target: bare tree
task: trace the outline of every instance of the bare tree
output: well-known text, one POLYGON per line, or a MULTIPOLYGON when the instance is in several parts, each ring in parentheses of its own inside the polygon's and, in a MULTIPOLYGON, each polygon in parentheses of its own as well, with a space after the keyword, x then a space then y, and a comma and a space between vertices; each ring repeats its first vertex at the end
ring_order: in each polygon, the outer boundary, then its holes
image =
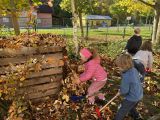
POLYGON ((76 1, 77 0, 71 0, 72 16, 74 17, 72 17, 73 29, 73 38, 75 45, 75 51, 77 55, 78 53, 79 48, 78 43, 78 22, 77 24, 78 19, 78 15, 76 7, 76 3, 75 5, 76 1))

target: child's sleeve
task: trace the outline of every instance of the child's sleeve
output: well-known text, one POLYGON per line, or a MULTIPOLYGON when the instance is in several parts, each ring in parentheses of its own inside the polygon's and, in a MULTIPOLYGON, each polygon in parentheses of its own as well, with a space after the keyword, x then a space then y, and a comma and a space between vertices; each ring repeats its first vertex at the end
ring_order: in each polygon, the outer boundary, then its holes
POLYGON ((87 67, 87 69, 85 69, 84 74, 83 72, 80 76, 80 81, 85 81, 90 80, 93 76, 94 73, 96 69, 96 66, 92 64, 89 63, 87 67))
POLYGON ((120 92, 122 96, 126 96, 129 92, 129 79, 124 75, 122 78, 120 89, 120 92))
POLYGON ((125 46, 124 50, 128 50, 130 43, 131 40, 129 39, 127 42, 126 46, 125 46))
POLYGON ((153 56, 152 52, 150 52, 148 58, 148 68, 151 69, 152 68, 153 60, 153 56))

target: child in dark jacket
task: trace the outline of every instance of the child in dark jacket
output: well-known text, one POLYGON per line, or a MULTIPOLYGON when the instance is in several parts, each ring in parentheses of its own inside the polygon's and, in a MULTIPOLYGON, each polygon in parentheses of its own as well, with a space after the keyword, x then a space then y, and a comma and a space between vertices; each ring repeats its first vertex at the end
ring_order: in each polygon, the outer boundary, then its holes
POLYGON ((126 51, 132 55, 135 55, 140 48, 142 44, 142 37, 140 35, 140 31, 141 33, 140 28, 136 28, 134 31, 135 34, 127 41, 127 46, 126 44, 125 50, 128 50, 126 51))
POLYGON ((121 106, 118 111, 116 115, 115 120, 123 120, 128 113, 130 113, 131 117, 135 118, 133 119, 136 120, 141 120, 141 118, 139 114, 136 109, 137 106, 139 102, 143 97, 143 88, 140 79, 138 71, 132 66, 134 66, 133 63, 131 55, 127 54, 123 54, 116 59, 116 64, 120 69, 122 73, 122 79, 120 87, 120 93, 123 97, 124 95, 124 100, 122 102, 121 106))

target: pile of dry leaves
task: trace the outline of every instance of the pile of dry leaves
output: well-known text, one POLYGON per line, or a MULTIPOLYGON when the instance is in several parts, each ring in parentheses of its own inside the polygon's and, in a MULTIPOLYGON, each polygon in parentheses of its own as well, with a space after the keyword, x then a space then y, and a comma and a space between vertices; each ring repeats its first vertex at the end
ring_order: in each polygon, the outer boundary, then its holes
MULTIPOLYGON (((74 84, 74 73, 69 69, 72 69, 77 72, 79 66, 80 69, 81 67, 78 62, 73 62, 73 61, 69 63, 68 71, 68 75, 66 79, 62 82, 63 86, 61 91, 56 100, 51 100, 45 103, 34 105, 32 107, 33 116, 36 120, 40 120, 45 119, 50 120, 54 119, 55 120, 62 120, 60 119, 67 120, 82 120, 80 119, 87 120, 97 120, 98 116, 95 110, 96 110, 97 107, 101 107, 97 104, 93 105, 88 104, 86 99, 84 99, 79 102, 75 102, 70 99, 72 95, 85 95, 86 89, 89 84, 85 83, 78 85, 74 84)), ((106 93, 106 102, 112 98, 116 93, 119 86, 120 78, 120 74, 118 70, 117 70, 113 60, 110 58, 106 56, 101 56, 102 62, 102 64, 109 73, 109 78, 108 82, 106 86, 103 90, 104 93, 106 93)), ((121 102, 121 98, 118 98, 113 102, 101 113, 102 117, 103 120, 105 119, 109 120, 113 119, 114 116, 117 110, 117 108, 120 102, 121 102)), ((154 75, 150 74, 146 79, 145 94, 148 94, 145 96, 147 96, 151 93, 158 94, 159 91, 160 93, 160 89, 158 89, 156 84, 153 80, 151 83, 151 79, 153 79, 154 75)), ((148 118, 149 117, 155 114, 153 114, 153 113, 147 105, 148 103, 149 100, 144 100, 147 98, 144 98, 143 102, 140 103, 138 109, 141 113, 144 116, 148 118)), ((149 102, 150 104, 159 108, 160 108, 160 105, 158 101, 154 100, 154 102, 149 102)), ((128 117, 126 120, 132 119, 128 117)), ((154 64, 158 64, 157 62, 154 64)))
POLYGON ((27 34, 29 33, 24 33, 18 36, 15 36, 3 39, 0 39, 0 48, 10 48, 14 49, 19 48, 22 46, 31 47, 46 46, 63 46, 61 47, 65 46, 65 42, 66 42, 63 36, 51 34, 50 33, 46 34, 41 34, 33 33, 27 34))
MULTIPOLYGON (((80 62, 74 61, 69 61, 71 62, 67 63, 67 72, 68 74, 66 78, 62 81, 63 86, 61 91, 59 94, 57 99, 52 101, 52 100, 45 103, 40 104, 32 106, 34 114, 34 118, 37 120, 45 119, 49 120, 54 118, 54 120, 59 120, 63 119, 68 120, 68 119, 73 120, 79 119, 88 120, 94 120, 98 119, 98 114, 97 116, 96 108, 97 108, 101 107, 96 104, 94 105, 89 105, 86 98, 85 98, 86 93, 89 83, 84 83, 78 84, 80 85, 75 84, 75 80, 74 75, 75 73, 80 74, 82 70, 82 65, 80 65, 80 62), (70 98, 74 95, 81 96, 85 97, 79 101, 75 101, 70 98), (50 113, 47 115, 46 117, 46 113, 50 113)), ((102 63, 105 68, 115 74, 119 74, 113 66, 115 66, 113 61, 109 58, 105 56, 102 56, 102 63)), ((112 82, 108 82, 108 87, 106 87, 103 91, 110 97, 109 99, 115 95, 117 91, 117 88, 111 90, 107 88, 110 87, 112 87, 114 84, 112 82)), ((102 113, 103 118, 110 120, 112 118, 113 118, 114 113, 111 111, 109 107, 107 107, 102 113)), ((114 104, 116 103, 111 103, 114 104)))

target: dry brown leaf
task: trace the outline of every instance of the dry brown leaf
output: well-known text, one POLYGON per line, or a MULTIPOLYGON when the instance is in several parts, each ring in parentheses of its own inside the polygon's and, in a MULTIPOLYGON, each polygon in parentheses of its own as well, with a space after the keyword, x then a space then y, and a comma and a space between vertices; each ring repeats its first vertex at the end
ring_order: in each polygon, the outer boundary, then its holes
POLYGON ((66 95, 61 96, 63 97, 61 98, 67 102, 69 101, 69 96, 65 94, 66 95))

